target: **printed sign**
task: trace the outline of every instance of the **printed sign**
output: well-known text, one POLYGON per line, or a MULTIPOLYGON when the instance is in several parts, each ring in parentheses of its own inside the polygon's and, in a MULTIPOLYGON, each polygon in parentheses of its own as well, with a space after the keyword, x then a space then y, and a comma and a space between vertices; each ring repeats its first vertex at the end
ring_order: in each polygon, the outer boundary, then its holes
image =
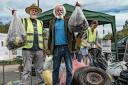
POLYGON ((110 53, 111 51, 111 40, 102 40, 101 43, 102 48, 102 52, 105 52, 110 53))

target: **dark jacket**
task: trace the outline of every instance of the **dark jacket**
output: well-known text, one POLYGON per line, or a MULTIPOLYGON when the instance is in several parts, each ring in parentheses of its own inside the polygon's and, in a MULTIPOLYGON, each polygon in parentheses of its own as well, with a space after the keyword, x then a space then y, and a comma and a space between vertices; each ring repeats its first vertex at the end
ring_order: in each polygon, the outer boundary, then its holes
MULTIPOLYGON (((75 51, 76 40, 75 39, 74 33, 70 32, 68 28, 68 18, 66 17, 64 17, 64 24, 65 28, 64 26, 66 37, 67 35, 68 42, 68 46, 71 52, 75 51)), ((51 19, 49 23, 49 32, 48 45, 48 49, 49 49, 52 54, 54 49, 55 43, 55 34, 54 29, 55 21, 55 17, 51 19)), ((60 36, 61 36, 61 35, 60 34, 60 36)))

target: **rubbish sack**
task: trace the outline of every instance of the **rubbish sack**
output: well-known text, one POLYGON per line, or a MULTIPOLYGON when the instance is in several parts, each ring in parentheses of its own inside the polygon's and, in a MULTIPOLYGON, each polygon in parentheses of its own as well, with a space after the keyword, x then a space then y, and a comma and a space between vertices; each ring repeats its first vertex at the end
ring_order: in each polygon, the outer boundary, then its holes
POLYGON ((114 76, 120 76, 120 72, 127 69, 126 65, 125 67, 126 62, 122 61, 120 62, 115 62, 108 65, 106 72, 114 76))
POLYGON ((73 59, 73 76, 75 72, 79 69, 86 66, 83 62, 79 62, 77 59, 73 59))
POLYGON ((51 71, 47 70, 45 70, 44 72, 43 70, 41 77, 42 75, 42 79, 44 80, 44 85, 52 85, 52 75, 51 71))
POLYGON ((79 5, 78 7, 77 3, 75 9, 70 17, 69 21, 68 22, 68 27, 71 32, 81 32, 85 30, 88 26, 88 24, 87 20, 84 15, 81 8, 80 7, 79 5))
POLYGON ((65 74, 66 70, 65 63, 63 61, 60 66, 59 74, 59 78, 60 80, 63 75, 64 72, 65 74))
POLYGON ((96 48, 91 48, 90 50, 89 48, 89 53, 91 57, 91 60, 92 66, 98 67, 104 70, 106 70, 108 66, 108 64, 104 56, 102 56, 101 51, 100 49, 96 48))
POLYGON ((128 69, 126 70, 121 71, 120 76, 119 75, 118 79, 116 79, 113 85, 128 85, 128 69))
MULTIPOLYGON (((63 69, 61 70, 60 71, 60 83, 59 81, 60 84, 58 85, 66 85, 66 68, 63 66, 66 65, 62 63, 60 69, 63 69)), ((75 72, 79 69, 86 66, 85 65, 83 62, 77 62, 79 61, 75 58, 74 60, 73 58, 73 66, 72 77, 74 75, 74 71, 75 72)))
POLYGON ((59 85, 66 85, 66 72, 63 72, 61 78, 60 76, 60 80, 59 85))
MULTIPOLYGON (((122 79, 128 80, 128 69, 126 70, 121 71, 120 76, 120 78, 124 78, 122 79)), ((127 81, 127 82, 128 82, 128 81, 127 81)))
POLYGON ((46 58, 44 64, 44 68, 42 69, 47 70, 53 70, 53 61, 52 60, 53 56, 49 55, 51 56, 46 56, 46 58))
POLYGON ((125 81, 123 80, 119 78, 116 80, 115 81, 112 85, 128 85, 127 81, 125 81))
POLYGON ((15 49, 23 46, 24 44, 25 46, 26 39, 26 35, 25 28, 21 21, 20 20, 19 18, 18 20, 18 16, 17 18, 16 13, 14 13, 12 20, 10 24, 7 38, 7 46, 9 50, 15 49))
POLYGON ((93 67, 84 67, 79 69, 74 73, 74 75, 72 80, 72 84, 70 85, 111 85, 112 82, 111 81, 107 73, 103 70, 99 68, 93 67))

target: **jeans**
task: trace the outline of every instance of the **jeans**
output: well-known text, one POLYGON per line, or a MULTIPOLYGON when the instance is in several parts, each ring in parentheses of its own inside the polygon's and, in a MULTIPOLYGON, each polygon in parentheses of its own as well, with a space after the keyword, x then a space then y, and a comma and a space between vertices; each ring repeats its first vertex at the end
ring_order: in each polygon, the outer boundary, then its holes
POLYGON ((80 53, 84 56, 88 55, 88 48, 86 47, 82 48, 80 48, 80 53))
POLYGON ((76 58, 78 62, 82 62, 81 61, 83 58, 82 54, 80 52, 76 52, 74 57, 74 53, 72 53, 72 58, 76 57, 74 58, 76 58))
POLYGON ((64 59, 66 67, 66 85, 71 85, 72 77, 72 59, 71 54, 67 45, 59 45, 55 46, 55 47, 53 55, 53 74, 52 72, 53 85, 59 85, 59 70, 62 58, 63 56, 64 58, 64 59))

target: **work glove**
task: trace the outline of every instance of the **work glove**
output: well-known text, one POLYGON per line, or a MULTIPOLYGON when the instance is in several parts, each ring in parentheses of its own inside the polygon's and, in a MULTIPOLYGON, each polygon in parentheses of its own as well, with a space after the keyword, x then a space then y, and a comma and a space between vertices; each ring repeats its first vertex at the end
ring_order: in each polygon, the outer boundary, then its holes
POLYGON ((49 49, 46 49, 46 54, 48 55, 52 54, 51 53, 49 49))

